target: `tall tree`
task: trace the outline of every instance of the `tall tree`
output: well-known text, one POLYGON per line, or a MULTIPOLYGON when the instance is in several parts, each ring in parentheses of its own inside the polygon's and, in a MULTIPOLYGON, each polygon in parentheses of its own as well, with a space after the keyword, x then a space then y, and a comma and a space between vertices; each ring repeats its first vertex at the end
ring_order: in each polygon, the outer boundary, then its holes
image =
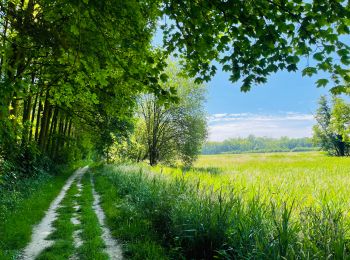
POLYGON ((164 88, 172 92, 177 91, 179 99, 177 103, 168 104, 164 104, 160 99, 153 95, 144 95, 140 100, 140 110, 139 115, 143 123, 135 134, 143 134, 146 148, 146 156, 148 156, 150 165, 154 165, 161 161, 166 162, 173 161, 177 159, 182 160, 185 165, 190 165, 200 152, 201 147, 206 137, 206 123, 205 114, 203 110, 205 87, 197 84, 191 79, 184 76, 177 68, 175 64, 170 64, 167 73, 169 78, 167 82, 163 84, 164 88))
POLYGON ((87 1, 7 0, 0 3, 0 156, 6 160, 20 161, 23 151, 32 147, 38 147, 42 155, 49 156, 53 159, 62 161, 66 153, 87 147, 92 143, 96 149, 102 137, 125 132, 125 126, 132 115, 137 94, 141 92, 159 93, 160 87, 157 83, 162 66, 162 61, 155 64, 151 41, 159 11, 159 3, 155 1, 128 1, 114 0, 105 2, 97 1, 87 1))
POLYGON ((315 117, 318 124, 313 127, 314 135, 314 139, 316 143, 320 145, 322 149, 332 155, 341 156, 348 155, 350 146, 346 139, 344 137, 345 131, 345 127, 344 123, 341 119, 348 116, 349 110, 349 105, 347 105, 339 98, 333 97, 333 108, 329 105, 326 96, 321 96, 319 103, 319 107, 317 111, 315 117), (343 110, 344 107, 347 107, 347 109, 343 110))

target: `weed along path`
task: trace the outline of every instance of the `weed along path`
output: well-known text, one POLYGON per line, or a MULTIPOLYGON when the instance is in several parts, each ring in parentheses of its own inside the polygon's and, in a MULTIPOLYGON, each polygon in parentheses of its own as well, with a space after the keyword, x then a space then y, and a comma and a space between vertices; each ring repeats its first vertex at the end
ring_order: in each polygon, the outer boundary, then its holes
POLYGON ((23 260, 32 260, 36 259, 40 260, 49 259, 68 259, 72 260, 79 259, 106 259, 117 260, 122 259, 122 252, 121 248, 117 242, 112 236, 109 229, 105 224, 105 216, 100 204, 100 196, 95 192, 92 175, 88 173, 88 166, 77 170, 67 181, 59 194, 51 204, 46 214, 39 224, 33 228, 31 241, 24 249, 18 259, 23 260))

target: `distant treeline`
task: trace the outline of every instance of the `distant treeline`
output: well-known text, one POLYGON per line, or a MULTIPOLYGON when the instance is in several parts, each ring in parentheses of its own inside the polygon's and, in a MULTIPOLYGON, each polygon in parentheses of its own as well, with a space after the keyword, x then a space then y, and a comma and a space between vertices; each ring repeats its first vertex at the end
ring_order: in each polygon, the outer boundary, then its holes
POLYGON ((254 153, 275 152, 293 152, 310 151, 319 150, 319 148, 314 145, 311 138, 294 138, 282 137, 278 139, 274 138, 260 137, 256 137, 251 135, 245 138, 233 138, 220 142, 209 142, 205 143, 202 150, 202 154, 210 154, 233 153, 246 153, 250 152, 254 153))

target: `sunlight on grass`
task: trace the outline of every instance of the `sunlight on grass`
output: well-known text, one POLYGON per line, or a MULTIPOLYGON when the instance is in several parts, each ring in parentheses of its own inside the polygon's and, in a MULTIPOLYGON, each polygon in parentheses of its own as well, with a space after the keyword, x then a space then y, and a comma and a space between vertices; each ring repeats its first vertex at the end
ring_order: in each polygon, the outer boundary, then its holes
POLYGON ((224 187, 224 189, 234 189, 235 192, 247 198, 251 198, 258 195, 262 198, 268 201, 273 200, 279 203, 286 201, 290 202, 295 200, 296 207, 300 207, 315 206, 320 203, 329 202, 343 206, 347 206, 350 202, 350 196, 348 196, 348 188, 350 184, 350 158, 330 157, 318 152, 308 152, 306 153, 286 153, 223 155, 206 155, 200 156, 198 160, 190 170, 186 171, 180 168, 175 168, 160 166, 152 169, 158 172, 174 177, 182 177, 189 181, 199 181, 201 186, 211 186, 216 190, 224 187))
MULTIPOLYGON (((107 212, 119 212, 113 216, 106 214, 114 234, 126 242, 139 241, 146 245, 147 239, 151 239, 152 243, 160 245, 169 259, 302 259, 348 259, 350 255, 349 231, 350 224, 347 204, 349 200, 346 194, 348 183, 349 158, 332 158, 318 153, 280 154, 257 154, 202 156, 191 170, 186 171, 180 168, 161 167, 153 168, 143 165, 111 165, 96 169, 96 179, 98 190, 102 192, 103 201, 109 201, 107 212), (132 237, 125 236, 125 230, 120 227, 132 227, 132 237)), ((128 256, 136 256, 140 251, 128 246, 128 256)))

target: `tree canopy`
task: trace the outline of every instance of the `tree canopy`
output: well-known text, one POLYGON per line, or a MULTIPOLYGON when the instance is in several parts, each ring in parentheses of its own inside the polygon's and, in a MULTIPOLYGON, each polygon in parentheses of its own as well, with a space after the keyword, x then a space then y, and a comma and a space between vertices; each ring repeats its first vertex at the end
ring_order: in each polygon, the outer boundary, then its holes
MULTIPOLYGON (((345 0, 314 0, 310 1, 296 0, 257 0, 239 1, 235 0, 193 1, 165 0, 163 4, 164 14, 171 19, 166 19, 162 27, 165 33, 164 42, 168 52, 178 51, 185 59, 185 67, 192 76, 197 76, 198 80, 208 81, 215 74, 217 67, 214 61, 222 65, 223 70, 231 74, 230 80, 234 82, 242 80, 241 90, 247 91, 254 85, 266 82, 269 75, 280 70, 297 71, 301 56, 306 58, 305 66, 302 71, 303 75, 311 76, 320 71, 327 72, 334 80, 333 93, 344 92, 346 88, 344 82, 349 80, 347 67, 350 63, 349 48, 344 36, 349 35, 350 15, 349 2, 345 0)), ((329 78, 317 80, 317 86, 324 86, 328 84, 329 78)))
POLYGON ((346 103, 343 99, 333 96, 331 105, 325 96, 321 96, 319 103, 319 107, 315 117, 318 123, 313 127, 314 135, 314 142, 321 146, 322 149, 331 155, 340 156, 346 156, 350 155, 350 141, 349 137, 350 131, 349 127, 350 125, 350 104, 346 103))
POLYGON ((206 89, 203 84, 196 84, 193 79, 186 77, 183 71, 179 70, 177 64, 170 62, 165 72, 169 79, 166 83, 160 83, 165 90, 172 91, 176 91, 178 99, 177 103, 164 103, 160 98, 153 94, 142 95, 138 101, 138 108, 135 116, 137 120, 133 141, 126 148, 124 153, 119 150, 116 152, 128 158, 139 161, 147 158, 151 166, 160 162, 167 163, 173 163, 180 159, 185 166, 190 166, 200 153, 201 147, 207 135, 206 120, 206 115, 204 111, 204 105, 206 89))
MULTIPOLYGON (((4 160, 20 161, 25 154, 33 154, 32 149, 37 150, 34 154, 43 154, 58 161, 83 158, 91 155, 92 151, 100 153, 110 142, 109 134, 126 135, 132 128, 130 122, 136 102, 136 97, 139 93, 150 92, 166 95, 159 85, 158 80, 162 66, 161 57, 152 49, 151 40, 156 27, 156 20, 159 14, 158 2, 149 1, 79 1, 9 0, 0 2, 0 125, 0 157, 4 160)), ((22 166, 27 173, 32 170, 22 166)))

